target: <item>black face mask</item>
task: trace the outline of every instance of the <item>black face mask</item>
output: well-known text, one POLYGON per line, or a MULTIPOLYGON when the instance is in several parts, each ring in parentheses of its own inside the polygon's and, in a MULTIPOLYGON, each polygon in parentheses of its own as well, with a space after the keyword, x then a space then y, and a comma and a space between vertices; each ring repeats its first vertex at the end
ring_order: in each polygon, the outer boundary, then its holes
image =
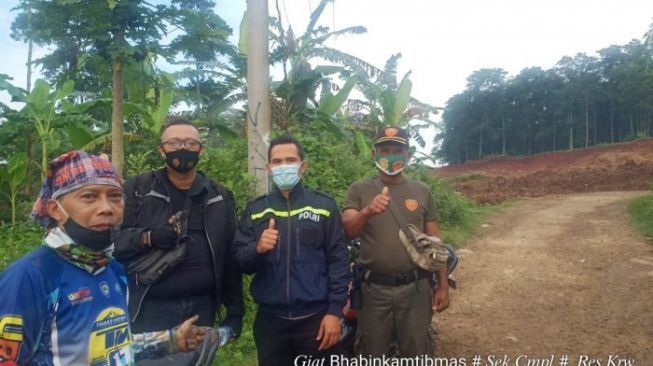
POLYGON ((199 151, 191 151, 184 149, 173 151, 164 153, 166 158, 166 163, 169 167, 178 172, 183 173, 188 172, 195 168, 199 159, 199 151))
POLYGON ((69 216, 68 220, 64 223, 63 227, 66 233, 75 243, 86 247, 95 251, 100 251, 105 249, 112 244, 112 237, 113 229, 110 229, 102 231, 96 231, 83 227, 76 222, 69 216))

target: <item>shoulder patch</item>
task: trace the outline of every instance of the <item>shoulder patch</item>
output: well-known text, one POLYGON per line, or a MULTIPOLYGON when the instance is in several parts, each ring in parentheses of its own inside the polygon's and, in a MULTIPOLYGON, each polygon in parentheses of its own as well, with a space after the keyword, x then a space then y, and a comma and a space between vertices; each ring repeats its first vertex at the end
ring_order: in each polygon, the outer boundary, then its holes
POLYGON ((253 202, 263 199, 269 196, 269 193, 264 193, 266 194, 263 194, 253 199, 252 200, 250 203, 253 202))
POLYGON ((330 200, 336 200, 331 195, 324 192, 318 191, 312 191, 318 195, 328 198, 330 200))

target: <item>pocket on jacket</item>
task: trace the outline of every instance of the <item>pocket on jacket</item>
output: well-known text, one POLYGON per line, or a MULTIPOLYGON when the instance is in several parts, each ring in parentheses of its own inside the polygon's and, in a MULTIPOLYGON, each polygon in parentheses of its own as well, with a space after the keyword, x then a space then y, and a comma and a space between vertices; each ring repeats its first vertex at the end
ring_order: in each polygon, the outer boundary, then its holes
POLYGON ((314 262, 325 261, 324 246, 323 230, 320 224, 309 222, 300 222, 296 231, 296 257, 299 261, 308 262, 314 262))

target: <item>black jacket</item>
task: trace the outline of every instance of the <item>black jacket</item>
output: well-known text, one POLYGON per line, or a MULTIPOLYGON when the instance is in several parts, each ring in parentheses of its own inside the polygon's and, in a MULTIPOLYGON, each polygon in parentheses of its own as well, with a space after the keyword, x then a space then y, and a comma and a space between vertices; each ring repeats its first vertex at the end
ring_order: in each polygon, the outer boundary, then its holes
MULTIPOLYGON (((213 268, 215 283, 216 304, 224 304, 228 312, 222 324, 231 326, 237 336, 241 332, 244 307, 242 285, 242 274, 233 256, 231 248, 237 224, 233 195, 225 188, 212 182, 199 171, 190 191, 201 189, 207 190, 202 207, 206 236, 213 258, 213 268)), ((130 179, 124 184, 125 198, 125 210, 121 232, 115 240, 115 257, 125 265, 150 249, 141 246, 141 233, 158 225, 165 224, 173 213, 170 202, 170 195, 163 181, 165 168, 157 171, 145 173, 130 179)), ((133 277, 129 275, 129 311, 133 321, 138 316, 143 300, 151 286, 137 284, 133 277)))
POLYGON ((340 317, 347 297, 347 291, 351 278, 348 262, 348 254, 339 209, 332 198, 322 193, 306 189, 300 183, 291 191, 288 201, 276 188, 273 193, 259 197, 247 205, 236 236, 233 248, 240 267, 247 273, 255 273, 251 286, 252 297, 260 306, 260 310, 278 316, 292 318, 323 311, 340 317), (275 227, 279 232, 279 242, 272 251, 262 254, 256 252, 257 243, 263 231, 268 227, 270 218, 275 218, 275 227))

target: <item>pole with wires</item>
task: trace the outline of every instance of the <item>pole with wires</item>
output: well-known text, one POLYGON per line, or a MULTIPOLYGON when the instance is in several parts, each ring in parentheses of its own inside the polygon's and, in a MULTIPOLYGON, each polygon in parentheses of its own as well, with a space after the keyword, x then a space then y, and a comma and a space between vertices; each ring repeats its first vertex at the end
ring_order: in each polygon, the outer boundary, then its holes
POLYGON ((247 95, 248 99, 247 118, 248 160, 248 171, 256 177, 256 193, 260 195, 268 192, 268 175, 266 170, 267 154, 270 139, 271 123, 271 114, 269 90, 269 74, 268 51, 269 28, 268 5, 267 0, 247 0, 247 95))

